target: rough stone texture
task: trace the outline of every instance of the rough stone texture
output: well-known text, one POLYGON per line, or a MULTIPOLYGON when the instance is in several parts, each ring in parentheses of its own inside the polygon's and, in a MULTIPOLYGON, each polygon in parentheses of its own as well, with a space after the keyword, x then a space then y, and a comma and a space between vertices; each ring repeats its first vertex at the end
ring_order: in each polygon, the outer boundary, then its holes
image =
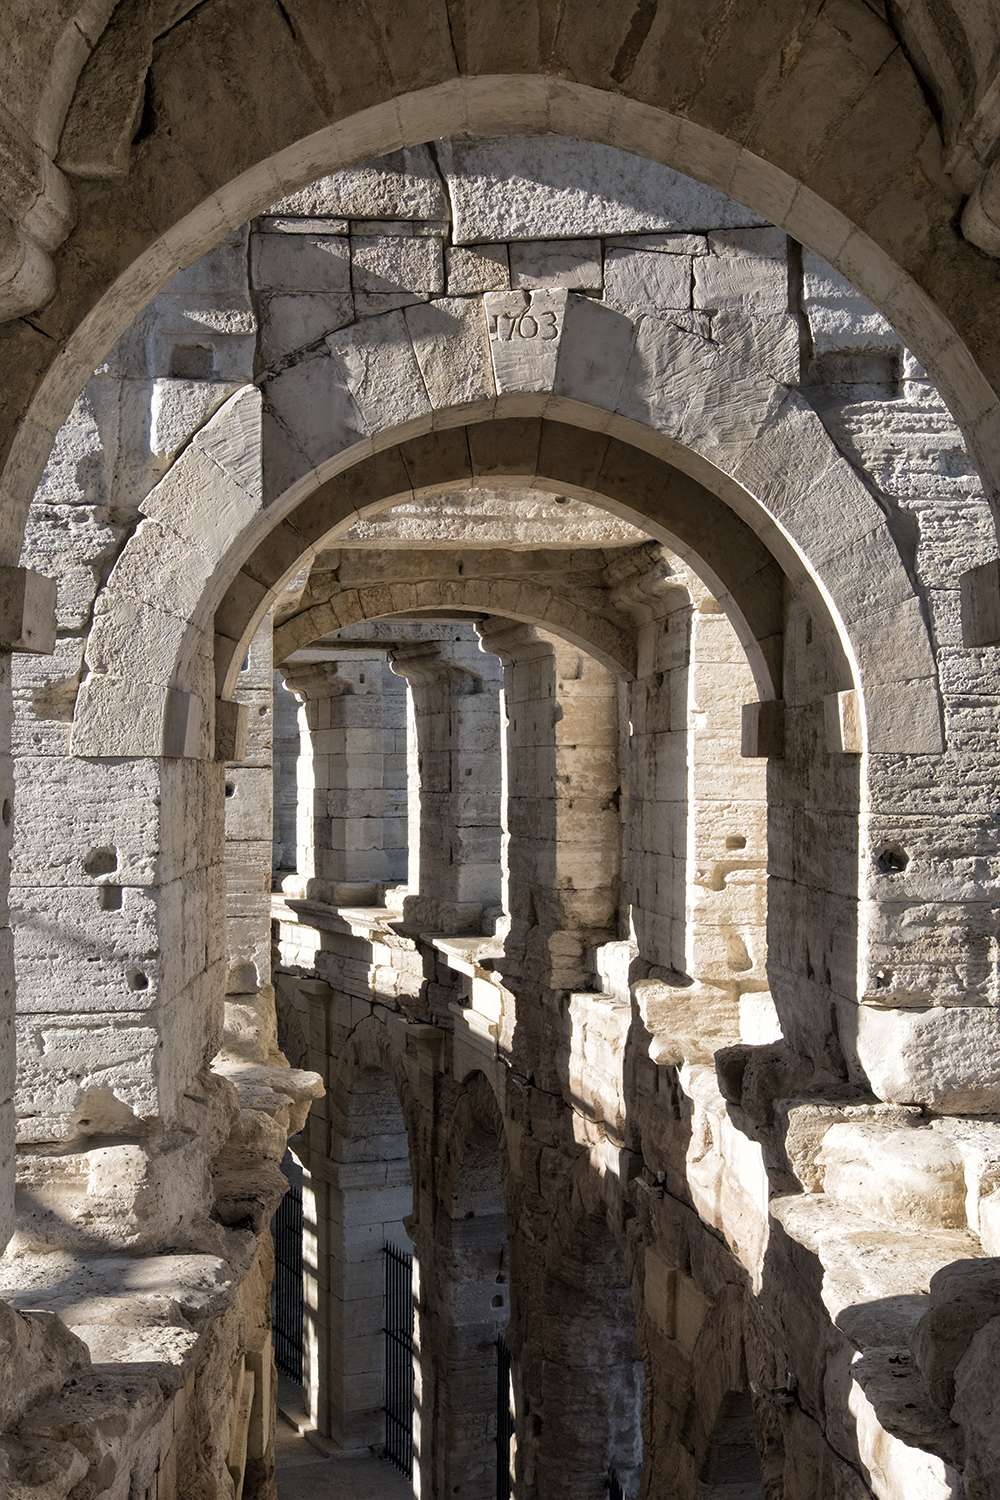
POLYGON ((457 244, 506 239, 574 238, 589 234, 618 235, 661 230, 698 230, 760 223, 756 215, 712 190, 641 158, 577 140, 544 136, 517 144, 506 139, 470 141, 448 140, 438 143, 438 156, 446 178, 454 216, 453 233, 457 244))
MULTIPOLYGON (((270 1499, 266 1227, 286 1182, 279 1165, 290 1133, 305 1168, 308 1393, 312 1423, 350 1448, 380 1440, 382 1243, 417 1249, 421 1492, 482 1494, 493 1483, 494 1336, 514 1352, 517 1493, 601 1498, 612 1468, 629 1495, 722 1496, 737 1487, 811 1500, 989 1495, 996 1474, 989 1388, 995 1322, 984 1255, 997 1247, 995 694, 991 650, 961 644, 955 570, 985 562, 994 543, 981 481, 926 369, 839 273, 716 190, 606 148, 539 138, 440 141, 298 193, 185 269, 112 349, 57 438, 30 520, 25 559, 61 583, 58 652, 17 666, 18 838, 14 859, 21 1083, 3 1075, 21 1138, 10 1288, 1 1460, 13 1494, 47 1463, 52 1499, 213 1493, 270 1499), (742 708, 774 704, 785 731, 769 762, 739 754, 742 708), (304 704, 296 726, 272 714, 271 616, 279 664, 304 704), (853 694, 859 741, 828 741, 825 704, 853 694), (212 760, 238 704, 251 728, 240 762, 212 760)), ((164 37, 165 54, 206 23, 210 5, 164 37)), ((883 33, 869 12, 860 35, 873 58, 883 33)))

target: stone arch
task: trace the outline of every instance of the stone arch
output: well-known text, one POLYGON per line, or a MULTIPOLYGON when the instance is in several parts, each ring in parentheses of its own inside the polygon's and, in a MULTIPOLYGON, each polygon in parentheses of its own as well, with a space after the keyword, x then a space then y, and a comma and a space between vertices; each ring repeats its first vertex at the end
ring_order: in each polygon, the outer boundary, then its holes
POLYGON ((465 486, 480 477, 495 485, 555 487, 613 510, 665 541, 701 575, 729 614, 751 662, 762 698, 779 697, 785 579, 807 595, 844 658, 844 688, 861 688, 869 749, 934 753, 943 743, 935 661, 922 610, 883 512, 800 396, 654 314, 638 323, 572 294, 555 294, 562 332, 536 371, 493 372, 481 300, 471 297, 444 325, 452 359, 464 371, 479 362, 469 399, 420 375, 421 333, 395 312, 376 320, 394 352, 387 379, 350 390, 344 360, 316 363, 323 399, 340 402, 338 419, 289 439, 279 423, 261 418, 255 391, 238 392, 205 426, 143 505, 147 517, 127 546, 97 604, 72 739, 74 754, 98 754, 127 726, 127 741, 116 753, 157 754, 173 734, 170 717, 198 697, 228 699, 247 643, 285 580, 319 547, 356 518, 405 497, 465 486), (392 393, 406 377, 418 394, 401 424, 392 393), (266 503, 272 456, 284 489, 266 503), (585 352, 599 337, 603 361, 597 373, 585 352), (197 500, 204 491, 214 495, 211 516, 197 500), (209 648, 214 656, 215 688, 207 682, 209 648), (258 445, 263 442, 264 492, 260 486, 258 445), (345 400, 356 425, 344 424, 345 400))
POLYGON ((503 1338, 511 1311, 510 1215, 505 1178, 509 1177, 502 1118, 492 1087, 483 1073, 467 1076, 450 1124, 447 1162, 440 1187, 442 1230, 429 1274, 438 1277, 437 1299, 448 1326, 437 1364, 424 1378, 434 1379, 436 1436, 431 1457, 438 1493, 477 1495, 488 1493, 499 1458, 496 1445, 495 1411, 498 1398, 498 1340, 503 1338))
MULTIPOLYGON (((383 1245, 387 1242, 410 1254, 409 1225, 414 1205, 414 1184, 418 1179, 410 1164, 414 1147, 413 1102, 399 1060, 375 1023, 362 1024, 342 1055, 337 1077, 327 1079, 329 1127, 325 1164, 321 1172, 307 1171, 304 1182, 304 1209, 314 1233, 306 1241, 306 1262, 315 1290, 315 1306, 306 1310, 304 1377, 309 1412, 319 1428, 346 1448, 364 1448, 383 1439, 383 1361, 381 1291, 383 1245)), ((315 1150, 307 1158, 314 1164, 315 1150)))
POLYGON ((709 1448, 702 1466, 703 1500, 728 1500, 737 1496, 742 1500, 763 1500, 761 1464, 756 1444, 756 1423, 752 1400, 748 1390, 730 1390, 722 1399, 710 1437, 709 1448))
POLYGON ((988 475, 994 472, 998 420, 989 314, 994 286, 993 268, 957 233, 955 196, 941 182, 930 186, 919 156, 936 126, 894 37, 866 12, 858 38, 827 25, 798 37, 792 66, 767 82, 767 108, 744 95, 755 69, 721 80, 735 58, 760 53, 760 37, 733 35, 706 60, 697 85, 709 90, 692 118, 691 81, 681 83, 668 14, 633 48, 601 14, 577 14, 551 56, 539 54, 469 13, 461 68, 440 9, 430 5, 426 16, 407 15, 407 27, 353 38, 352 89, 334 91, 340 107, 319 104, 312 77, 282 29, 274 35, 269 67, 256 73, 245 52, 229 59, 229 75, 240 80, 238 105, 229 82, 205 93, 194 137, 182 69, 208 40, 200 28, 213 28, 212 7, 180 30, 153 69, 160 105, 154 129, 137 155, 126 186, 104 187, 98 221, 122 212, 136 230, 117 247, 90 253, 93 217, 80 227, 76 258, 82 274, 67 280, 54 313, 58 326, 74 330, 60 351, 34 346, 37 392, 10 452, 6 478, 11 498, 5 549, 13 553, 44 457, 73 400, 111 342, 169 277, 282 194, 362 158, 453 133, 556 132, 616 145, 687 172, 760 211, 843 271, 889 319, 933 375, 988 475), (852 82, 833 100, 802 83, 819 69, 852 82), (910 180, 928 183, 923 198, 907 197, 907 213, 886 212, 910 180), (228 140, 236 133, 237 149, 206 156, 205 141, 228 140), (274 67, 285 79, 284 108, 274 110, 274 67), (580 56, 568 33, 602 39, 580 56))
POLYGON ((634 675, 637 652, 632 634, 555 590, 527 589, 511 580, 484 577, 453 580, 432 580, 414 585, 410 582, 388 583, 384 587, 389 599, 374 597, 384 590, 350 591, 295 616, 275 629, 275 662, 278 666, 289 653, 328 633, 371 619, 383 619, 398 614, 445 614, 451 611, 482 615, 491 614, 544 627, 592 655, 621 678, 634 675), (536 609, 529 608, 531 592, 537 597, 536 609))
POLYGON ((627 1494, 636 1495, 642 1462, 641 1408, 644 1373, 638 1350, 635 1313, 625 1259, 603 1213, 577 1213, 570 1228, 553 1240, 540 1294, 535 1296, 530 1323, 525 1329, 520 1351, 524 1398, 524 1434, 517 1453, 520 1479, 540 1493, 573 1495, 599 1500, 606 1493, 609 1475, 614 1471, 627 1494))

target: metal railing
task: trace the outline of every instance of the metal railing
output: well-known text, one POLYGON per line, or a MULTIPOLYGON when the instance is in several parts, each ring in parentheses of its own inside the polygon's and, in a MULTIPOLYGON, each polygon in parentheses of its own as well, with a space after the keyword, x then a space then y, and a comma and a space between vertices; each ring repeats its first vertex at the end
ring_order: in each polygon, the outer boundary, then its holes
POLYGON ((275 1364, 279 1371, 298 1383, 302 1381, 303 1302, 303 1215, 301 1179, 295 1166, 287 1156, 281 1167, 289 1178, 290 1185, 273 1218, 271 1226, 275 1253, 275 1268, 271 1300, 275 1364))
POLYGON ((413 1257, 387 1243, 384 1248, 385 1368, 384 1400, 386 1457, 409 1478, 413 1469, 413 1418, 414 1374, 413 1369, 414 1315, 412 1281, 413 1257))
POLYGON ((503 1337, 499 1335, 495 1338, 496 1357, 496 1500, 510 1500, 512 1486, 510 1470, 510 1453, 514 1427, 510 1387, 511 1355, 503 1337))

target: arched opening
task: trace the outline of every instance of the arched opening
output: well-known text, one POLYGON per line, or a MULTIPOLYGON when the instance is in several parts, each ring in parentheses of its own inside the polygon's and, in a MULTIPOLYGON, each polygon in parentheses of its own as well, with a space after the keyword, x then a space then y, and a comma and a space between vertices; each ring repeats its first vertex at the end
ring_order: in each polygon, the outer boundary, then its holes
MULTIPOLYGON (((355 1210, 370 1243, 403 1215, 405 1139, 386 1068, 408 1101, 423 1236, 440 1212, 480 1281, 461 1201, 487 1201, 475 1142, 467 1181, 444 1189, 436 1163, 441 1105, 474 1061, 490 1071, 520 1149, 516 1171, 545 1251, 546 1316, 519 1328, 526 1439, 518 1461, 525 1487, 637 1485, 636 1342, 625 1339, 627 1280, 601 1220, 564 1267, 552 1242, 574 1240, 579 1204, 555 1232, 545 1216, 578 1158, 624 1225, 644 1194, 675 1199, 756 1296, 776 1298, 766 1263, 773 1185, 790 1183, 772 1103, 811 1089, 854 1098, 878 1081, 859 1042, 859 1008, 874 983, 876 1025, 908 991, 907 962, 869 971, 878 944, 891 947, 909 853, 885 828, 867 890, 879 920, 858 913, 860 855, 870 794, 941 749, 935 638, 895 514, 862 483, 810 404, 697 328, 696 312, 738 341, 740 325, 723 309, 657 307, 641 318, 589 285, 488 289, 390 307, 352 281, 359 321, 280 355, 260 389, 236 390, 189 430, 85 622, 63 641, 65 676, 37 698, 49 752, 74 709, 72 766, 99 809, 72 873, 114 947, 133 1017, 166 1016, 161 1036, 136 1023, 127 1105, 150 1112, 176 1098, 221 1026, 220 807, 225 806, 229 863, 227 1052, 253 1066, 268 1063, 266 855, 268 618, 277 607, 281 658, 333 690, 307 697, 298 747, 302 776, 301 900, 276 903, 295 1052, 341 1086, 332 1117, 318 1110, 310 1126, 315 1350, 338 1348, 337 1362, 314 1356, 315 1421, 349 1447, 375 1430, 373 1337, 356 1293, 372 1267, 347 1255, 355 1210), (393 571, 373 541, 394 541, 392 511, 471 492, 464 524, 480 523, 490 488, 516 539, 519 502, 588 507, 605 520, 588 547, 506 549, 442 546, 393 571), (184 955, 152 932, 148 972, 126 948, 145 933, 134 912, 170 913, 181 902, 184 955), (131 848, 113 826, 121 763, 137 768, 125 817, 158 807, 131 848), (500 717, 493 652, 504 660, 504 816, 496 816, 500 717), (515 332, 524 345, 553 329, 535 366, 507 358, 515 332), (356 526, 370 528, 364 560, 330 559, 356 526), (407 747, 413 834, 404 840, 398 783, 407 747), (761 877, 766 833, 772 846, 768 958, 761 877), (350 1143, 380 1140, 403 1154, 352 1157, 350 1143), (400 748, 402 680, 410 700, 410 746, 400 748), (507 852, 500 914, 497 850, 501 825, 507 852), (340 1068, 360 1034, 380 1040, 340 1068), (595 1374, 586 1340, 596 1327, 602 1340, 595 1374), (259 731, 242 753, 242 709, 259 731), (383 899, 405 879, 409 888, 398 910, 383 899), (471 808, 489 781, 490 813, 471 808), (87 675, 73 704, 85 637, 87 675), (193 496, 218 501, 208 522, 193 496)), ((692 261, 679 282, 718 286, 748 259, 766 263, 754 288, 788 286, 788 262, 719 232, 709 247, 638 248, 636 255, 692 261)), ((454 1323, 457 1366, 468 1355, 456 1273, 423 1326, 417 1402, 420 1463, 451 1462, 433 1438, 436 1337, 454 1323)), ((487 1448, 459 1389, 451 1406, 461 1463, 481 1482, 487 1448)), ((709 1298, 682 1256, 660 1278, 698 1311, 709 1298)), ((209 368, 188 350, 163 378, 205 388, 209 368)), ((909 969, 944 974, 960 945, 947 938, 909 969)), ((635 246, 598 250, 607 295, 635 246)), ((101 1096, 67 1127, 122 1124, 101 1096)), ((985 993, 991 973, 984 943, 962 975, 985 993)), ((684 1401, 687 1375, 672 1347, 663 1362, 684 1401)), ((664 1294, 663 1337, 672 1341, 684 1319, 664 1294)), ((65 1025, 31 1020, 39 1054, 65 1025)), ((468 1394, 482 1410, 483 1366, 469 1363, 468 1394)), ((53 1128, 42 1108, 25 1114, 26 1132, 53 1128)), ((884 1095, 914 1108, 906 1076, 884 1095)), ((60 775, 27 768, 58 799, 60 775)), ((41 948, 22 953, 36 979, 47 958, 41 948)), ((268 225, 259 241, 309 237, 268 225)), ((155 408, 165 436, 170 404, 161 390, 155 408)), ((234 1191, 227 1225, 248 1216, 234 1191)), ((319 239, 372 240, 327 228, 319 239)), ((871 826, 898 807, 888 793, 871 826)), ((767 341, 742 327, 753 353, 767 341)), ((362 271, 373 246, 353 247, 362 271)))
POLYGON ((710 1444, 701 1473, 703 1500, 764 1500, 760 1459, 756 1442, 756 1424, 752 1401, 748 1391, 730 1391, 724 1396, 711 1433, 710 1444))
POLYGON ((449 1329, 435 1375, 435 1438, 432 1463, 441 1493, 508 1499, 514 1443, 511 1438, 510 1354, 505 1339, 511 1300, 511 1272, 500 1156, 496 1135, 477 1123, 469 1135, 455 1179, 447 1249, 442 1248, 442 1265, 436 1272, 443 1282, 442 1299, 449 1312, 449 1329))
POLYGON ((522 1432, 518 1445, 517 1476, 530 1493, 576 1496, 602 1500, 616 1484, 620 1494, 638 1496, 643 1457, 642 1420, 643 1367, 637 1351, 635 1315, 623 1255, 606 1225, 585 1217, 555 1253, 522 1327, 526 1336, 519 1354, 521 1369, 522 1432))
MULTIPOLYGON (((306 1293, 304 1383, 309 1411, 318 1430, 346 1450, 384 1446, 386 1437, 386 1324, 385 1313, 386 1245, 405 1257, 412 1257, 412 1245, 404 1223, 413 1208, 408 1138, 396 1089, 385 1071, 370 1065, 328 1092, 329 1114, 323 1133, 328 1141, 326 1163, 309 1151, 304 1187, 306 1293)), ((310 1147, 316 1131, 316 1120, 311 1125, 310 1147)))

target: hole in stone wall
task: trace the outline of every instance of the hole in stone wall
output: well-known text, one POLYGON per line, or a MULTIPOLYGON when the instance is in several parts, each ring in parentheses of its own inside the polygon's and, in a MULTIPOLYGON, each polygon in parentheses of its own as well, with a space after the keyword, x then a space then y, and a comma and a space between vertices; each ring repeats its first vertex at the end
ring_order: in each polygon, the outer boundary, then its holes
POLYGON ((90 848, 82 861, 83 869, 88 875, 95 876, 113 873, 118 867, 118 861, 117 850, 112 846, 90 848))
POLYGON ((169 364, 169 374, 171 378, 194 380, 211 379, 213 374, 213 351, 211 347, 198 344, 177 344, 172 347, 169 364))
POLYGON ((725 841, 725 846, 727 850, 742 850, 746 848, 747 839, 743 835, 727 835, 725 841))
POLYGON ((126 977, 129 989, 135 992, 147 990, 149 987, 149 978, 144 972, 138 969, 133 969, 128 971, 126 977))
POLYGON ((235 796, 237 791, 236 784, 232 781, 227 781, 225 784, 225 794, 226 798, 231 798, 235 796))
POLYGON ((105 911, 120 910, 123 904, 123 892, 120 886, 112 884, 99 886, 99 903, 100 909, 105 911))
POLYGON ((876 867, 883 873, 899 873, 906 869, 909 862, 909 857, 905 850, 898 843, 890 843, 883 846, 875 858, 876 867))
POLYGON ((894 351, 846 351, 827 351, 808 363, 805 374, 805 384, 833 387, 851 400, 866 399, 866 393, 870 393, 876 398, 897 395, 900 378, 900 358, 894 351))

